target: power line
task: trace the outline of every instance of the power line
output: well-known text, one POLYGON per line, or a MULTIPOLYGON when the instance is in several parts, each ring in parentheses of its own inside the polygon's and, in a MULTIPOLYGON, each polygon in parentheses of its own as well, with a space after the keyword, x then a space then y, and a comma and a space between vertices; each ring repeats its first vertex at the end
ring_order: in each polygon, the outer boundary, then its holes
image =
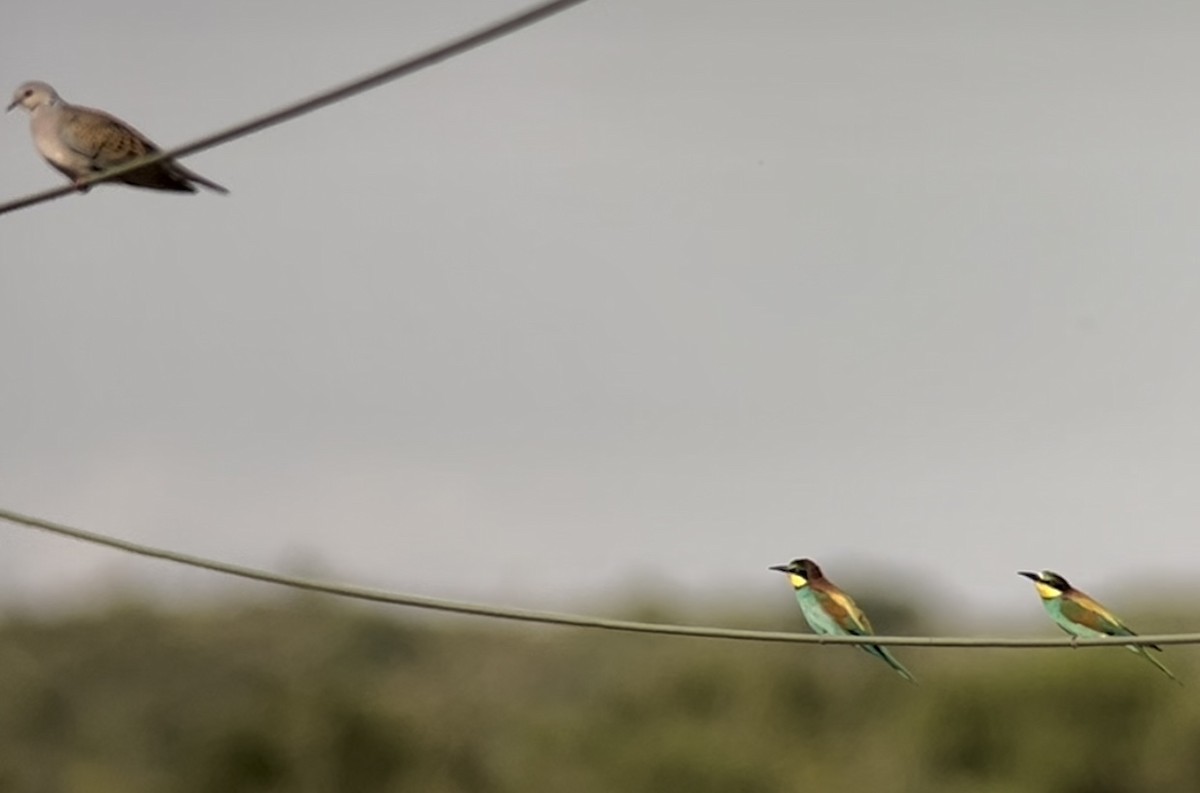
POLYGON ((319 581, 270 572, 140 544, 0 508, 0 520, 121 551, 240 578, 351 599, 489 618, 625 632, 731 640, 812 644, 867 644, 899 646, 979 648, 1048 648, 1200 643, 1200 634, 1174 634, 1100 638, 1074 641, 1066 639, 983 637, 859 636, 828 636, 638 622, 456 601, 319 581))
POLYGON ((83 179, 76 183, 41 192, 0 204, 0 215, 77 192, 78 189, 114 179, 149 164, 202 151, 284 122, 366 91, 456 56, 494 40, 515 32, 582 3, 587 0, 555 0, 542 3, 473 32, 349 82, 178 147, 136 160, 83 179))

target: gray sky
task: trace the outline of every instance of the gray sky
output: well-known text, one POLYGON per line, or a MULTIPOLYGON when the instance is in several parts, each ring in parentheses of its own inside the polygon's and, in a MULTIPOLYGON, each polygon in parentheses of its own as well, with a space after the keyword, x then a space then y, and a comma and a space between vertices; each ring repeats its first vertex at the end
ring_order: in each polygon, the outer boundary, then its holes
MULTIPOLYGON (((140 541, 273 569, 312 562, 346 580, 407 591, 563 607, 635 580, 671 591, 786 596, 766 565, 808 554, 838 580, 893 575, 963 605, 1022 615, 1037 605, 1016 569, 1053 567, 1096 594, 1131 589, 1133 573, 1165 583, 1193 580, 1200 550, 1200 317, 1200 138, 1198 6, 1161 3, 628 2, 597 0, 542 25, 338 106, 191 158, 186 163, 233 192, 182 196, 108 186, 0 218, 0 505, 140 541)), ((0 66, 9 91, 28 78, 50 81, 67 99, 117 113, 165 146, 182 142, 426 48, 520 7, 512 2, 311 2, 24 2, 7 11, 0 66)), ((212 585, 205 576, 13 529, 0 534, 0 592, 18 603, 95 591, 126 580, 184 590, 212 585)), ((31 148, 25 114, 12 112, 0 128, 0 199, 61 184, 31 148)))

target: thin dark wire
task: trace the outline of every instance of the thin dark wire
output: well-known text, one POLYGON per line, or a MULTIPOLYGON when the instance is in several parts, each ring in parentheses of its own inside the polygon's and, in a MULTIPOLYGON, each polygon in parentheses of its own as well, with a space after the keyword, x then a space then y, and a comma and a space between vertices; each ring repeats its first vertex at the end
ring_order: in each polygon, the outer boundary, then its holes
POLYGON ((644 623, 455 601, 323 582, 269 572, 139 544, 6 510, 0 508, 0 520, 113 549, 231 576, 335 596, 380 603, 499 619, 637 633, 749 641, 813 644, 868 644, 898 646, 994 648, 1049 648, 1162 644, 1200 644, 1200 634, 1151 635, 1131 637, 1107 637, 1087 640, 987 637, 853 636, 823 636, 785 632, 770 632, 681 625, 644 623))
POLYGON ((464 53, 479 46, 517 31, 587 1, 583 0, 552 0, 535 6, 476 31, 342 85, 178 147, 136 160, 83 179, 76 183, 41 192, 0 204, 0 215, 77 192, 78 189, 114 179, 146 165, 166 159, 186 156, 268 128, 371 89, 464 53))

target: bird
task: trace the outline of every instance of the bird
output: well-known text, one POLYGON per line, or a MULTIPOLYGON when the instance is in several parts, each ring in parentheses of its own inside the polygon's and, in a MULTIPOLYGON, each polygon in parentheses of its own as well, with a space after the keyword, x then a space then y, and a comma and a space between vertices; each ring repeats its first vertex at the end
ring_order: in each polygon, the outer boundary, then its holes
MULTIPOLYGON (((83 193, 89 188, 81 182, 87 177, 160 151, 156 145, 130 125, 103 111, 70 104, 63 100, 52 86, 44 82, 30 81, 17 87, 7 111, 20 106, 29 112, 34 143, 41 156, 52 166, 70 178, 83 193)), ((195 193, 197 184, 221 194, 229 193, 226 188, 168 159, 148 165, 117 177, 114 181, 150 189, 195 193)))
MULTIPOLYGON (((871 624, 865 614, 850 597, 825 577, 818 565, 809 558, 796 559, 785 565, 775 565, 768 569, 786 573, 794 589, 795 595, 807 623, 815 633, 826 635, 844 635, 867 636, 874 634, 871 624)), ((899 675, 910 682, 916 683, 915 677, 884 647, 879 645, 863 644, 857 646, 871 655, 883 660, 899 675)))
MULTIPOLYGON (((1115 615, 1085 593, 1075 588, 1061 575, 1048 569, 1041 572, 1019 571, 1018 574, 1032 580, 1046 610, 1057 625, 1074 638, 1092 638, 1104 636, 1135 636, 1136 634, 1115 615)), ((1146 659, 1172 680, 1181 685, 1181 681, 1163 664, 1148 652, 1147 648, 1160 652, 1162 648, 1155 645, 1127 645, 1128 649, 1146 659)))

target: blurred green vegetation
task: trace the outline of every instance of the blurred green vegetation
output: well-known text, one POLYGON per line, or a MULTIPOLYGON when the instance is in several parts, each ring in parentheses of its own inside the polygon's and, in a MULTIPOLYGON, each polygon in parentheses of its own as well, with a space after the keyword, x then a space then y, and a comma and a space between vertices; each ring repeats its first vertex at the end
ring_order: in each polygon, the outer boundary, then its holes
MULTIPOLYGON (((896 792, 1071 793, 1200 791, 1200 703, 1192 688, 1178 688, 1140 659, 1122 650, 896 650, 922 683, 909 685, 880 663, 851 648, 795 646, 644 636, 502 624, 462 618, 413 621, 409 612, 359 608, 311 597, 277 603, 245 603, 181 612, 128 603, 93 613, 50 618, 9 616, 0 627, 0 791, 122 793, 423 791, 429 793, 666 791, 759 793, 805 790, 896 792)), ((800 629, 791 607, 737 620, 726 613, 697 623, 800 629)), ((1192 686, 1200 686, 1191 649, 1175 648, 1165 659, 1192 686)), ((872 608, 896 631, 912 612, 883 604, 872 608)), ((660 604, 644 609, 670 619, 660 604)))

